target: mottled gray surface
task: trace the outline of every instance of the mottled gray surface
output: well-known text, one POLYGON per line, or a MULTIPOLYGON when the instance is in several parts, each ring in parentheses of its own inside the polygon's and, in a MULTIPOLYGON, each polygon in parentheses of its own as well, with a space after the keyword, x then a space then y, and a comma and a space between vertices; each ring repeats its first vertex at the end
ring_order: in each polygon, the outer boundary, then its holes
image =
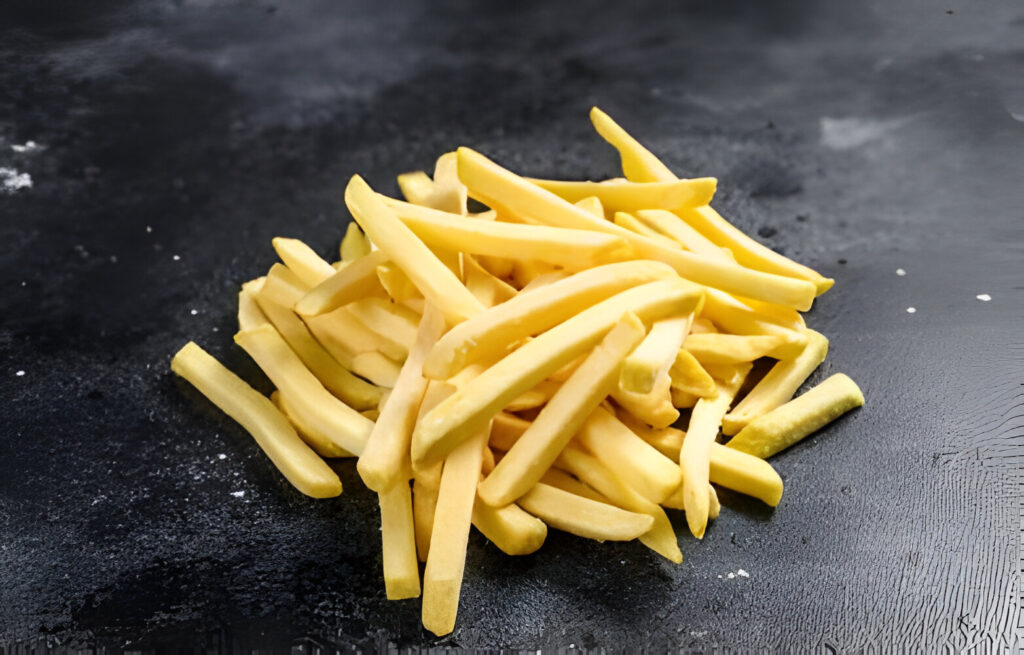
POLYGON ((1021 543, 1024 430, 1024 6, 1017 2, 707 3, 516 3, 508 8, 442 3, 31 2, 10 0, 0 5, 0 169, 0 342, 0 642, 142 647, 191 643, 231 649, 311 637, 324 644, 549 647, 641 646, 859 652, 894 649, 1006 651, 1021 646, 1021 543), (609 111, 682 175, 715 175, 720 180, 717 204, 728 217, 766 242, 838 279, 807 319, 832 339, 831 357, 811 381, 842 370, 862 384, 869 405, 775 460, 788 492, 776 511, 723 492, 725 508, 702 543, 682 535, 685 564, 673 567, 636 544, 597 544, 555 533, 537 555, 511 560, 473 534, 457 630, 440 642, 420 630, 417 601, 384 601, 375 503, 347 462, 338 466, 347 491, 337 500, 314 502, 289 489, 246 435, 166 370, 170 354, 193 338, 263 389, 267 383, 231 341, 236 286, 272 264, 271 236, 302 237, 326 254, 335 248, 346 220, 340 186, 354 171, 388 191, 397 172, 424 167, 454 145, 468 144, 527 174, 597 179, 617 174, 615 157, 590 130, 585 114, 593 103, 609 111), (14 189, 21 173, 33 186, 14 189), (40 148, 16 152, 29 139, 40 148))

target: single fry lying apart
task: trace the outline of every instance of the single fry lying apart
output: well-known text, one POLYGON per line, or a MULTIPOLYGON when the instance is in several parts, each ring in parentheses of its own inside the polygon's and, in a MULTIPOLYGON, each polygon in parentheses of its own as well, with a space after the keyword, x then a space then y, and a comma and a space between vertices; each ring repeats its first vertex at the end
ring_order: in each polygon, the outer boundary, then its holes
POLYGON ((404 480, 378 495, 381 515, 381 526, 383 573, 387 598, 393 600, 418 597, 420 593, 419 569, 416 549, 411 490, 408 482, 404 480))

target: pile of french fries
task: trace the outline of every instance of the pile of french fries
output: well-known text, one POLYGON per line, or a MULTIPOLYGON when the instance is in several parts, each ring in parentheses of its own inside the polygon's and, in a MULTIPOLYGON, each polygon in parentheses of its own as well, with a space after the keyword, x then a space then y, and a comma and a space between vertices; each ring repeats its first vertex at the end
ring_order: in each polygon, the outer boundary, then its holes
POLYGON ((390 599, 413 598, 422 593, 422 625, 439 636, 454 630, 470 525, 509 555, 526 555, 540 548, 550 527, 594 540, 638 541, 673 562, 682 562, 679 540, 663 508, 683 509, 691 535, 701 539, 720 509, 715 485, 778 505, 783 483, 767 459, 864 401, 854 381, 838 373, 794 400, 796 390, 825 358, 829 341, 806 326, 801 314, 833 281, 766 248, 724 220, 709 204, 716 187, 714 178, 681 179, 596 107, 590 115, 597 132, 621 155, 624 178, 592 183, 521 178, 468 147, 440 156, 432 178, 422 171, 398 176, 404 201, 379 195, 356 175, 344 191, 354 221, 341 241, 340 260, 329 264, 299 240, 276 238, 272 244, 281 260, 265 276, 241 285, 236 339, 277 388, 268 400, 192 342, 175 355, 171 367, 248 430, 281 473, 302 493, 322 499, 342 493, 341 481, 323 458, 356 457, 359 476, 380 498, 384 585, 390 599), (748 379, 754 363, 765 357, 775 361, 760 380, 748 379), (489 209, 471 214, 469 198, 489 209))

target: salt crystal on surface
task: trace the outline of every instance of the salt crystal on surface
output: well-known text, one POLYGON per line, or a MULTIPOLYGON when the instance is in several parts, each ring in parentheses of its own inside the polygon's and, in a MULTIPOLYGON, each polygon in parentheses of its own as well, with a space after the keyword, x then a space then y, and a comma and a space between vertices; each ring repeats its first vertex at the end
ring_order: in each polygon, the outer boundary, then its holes
POLYGON ((241 491, 237 491, 231 492, 231 495, 237 498, 241 498, 245 496, 245 492, 246 491, 242 490, 241 491))
POLYGON ((729 579, 732 579, 736 577, 736 574, 731 572, 730 571, 727 575, 728 580, 729 579))
POLYGON ((912 314, 916 313, 916 308, 912 307, 908 307, 906 310, 906 312, 912 314))
POLYGON ((192 314, 193 316, 198 314, 198 311, 195 309, 191 309, 190 312, 191 316, 192 314))
POLYGON ((0 167, 0 185, 6 193, 13 193, 25 188, 32 188, 33 184, 31 176, 27 173, 22 173, 14 169, 5 167, 0 167))
POLYGON ((179 255, 175 254, 172 258, 174 261, 178 261, 181 259, 179 255))
POLYGON ((17 144, 12 144, 11 149, 15 152, 20 153, 31 152, 39 148, 38 144, 32 140, 28 140, 25 144, 21 145, 17 144))
POLYGON ((152 233, 152 227, 150 226, 146 226, 146 232, 148 233, 152 233))
POLYGON ((976 298, 981 301, 986 302, 990 301, 992 299, 990 295, 988 294, 980 294, 976 296, 976 298))
POLYGON ((226 454, 222 453, 220 455, 219 453, 217 457, 219 460, 223 460, 227 458, 226 454))
POLYGON ((744 570, 740 568, 737 572, 738 575, 744 577, 749 578, 750 574, 744 570))
POLYGON ((25 376, 26 372, 23 370, 19 370, 14 374, 19 377, 25 376))
POLYGON ((903 276, 907 275, 905 270, 901 268, 897 268, 895 273, 899 276, 903 276))

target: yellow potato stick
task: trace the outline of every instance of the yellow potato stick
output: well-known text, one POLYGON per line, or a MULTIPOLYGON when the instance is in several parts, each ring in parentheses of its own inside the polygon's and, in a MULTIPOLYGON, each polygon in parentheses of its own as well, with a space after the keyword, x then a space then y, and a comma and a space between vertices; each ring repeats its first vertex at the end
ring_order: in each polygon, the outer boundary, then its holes
POLYGON ((339 270, 331 277, 311 289, 295 306, 295 312, 305 316, 314 316, 327 313, 354 301, 375 294, 381 287, 377 272, 377 267, 389 260, 384 251, 378 250, 353 261, 339 270))
POLYGON ((348 366, 357 354, 379 351, 393 360, 402 360, 407 349, 395 347, 382 337, 368 328, 353 315, 350 308, 346 306, 322 315, 304 317, 304 321, 318 341, 343 365, 348 366))
POLYGON ((651 516, 622 509, 613 505, 599 502, 538 482, 519 501, 520 506, 552 527, 581 537, 603 541, 629 541, 637 538, 650 530, 654 521, 651 516))
POLYGON ((811 282, 749 269, 736 264, 702 257, 631 232, 615 224, 598 218, 584 210, 508 171, 478 153, 467 148, 459 148, 459 176, 467 185, 472 196, 507 213, 528 217, 553 226, 597 231, 622 236, 633 246, 638 258, 654 259, 669 264, 683 277, 697 283, 747 297, 774 302, 802 310, 809 309, 815 296, 815 287, 811 282))
POLYGON ((702 397, 695 394, 675 388, 672 388, 670 392, 672 405, 677 409, 692 409, 701 398, 702 397))
POLYGON ((674 530, 667 516, 661 507, 647 499, 627 484, 614 472, 606 467, 592 455, 570 443, 559 457, 560 466, 608 498, 612 504, 627 510, 648 515, 653 519, 651 529, 639 537, 641 543, 674 563, 681 563, 683 559, 674 530))
POLYGON ((508 257, 518 259, 525 256, 572 270, 581 270, 602 263, 627 259, 631 249, 624 239, 613 235, 585 230, 481 220, 419 206, 388 198, 381 197, 390 209, 421 239, 427 244, 476 255, 508 257))
POLYGON ((452 328, 438 343, 424 364, 424 374, 433 379, 446 379, 471 363, 499 356, 505 353, 510 345, 526 337, 538 334, 569 319, 597 303, 625 290, 653 281, 671 279, 677 277, 671 269, 657 262, 638 261, 609 264, 578 273, 528 293, 522 293, 504 303, 452 328))
POLYGON ((701 366, 712 376, 715 381, 730 385, 742 382, 747 374, 746 367, 742 364, 720 364, 706 363, 701 366))
POLYGON ((720 364, 733 364, 753 361, 765 356, 778 358, 778 349, 787 345, 784 337, 773 335, 750 336, 726 334, 692 334, 686 338, 683 347, 701 363, 720 364))
POLYGON ((269 322, 269 320, 260 308, 256 299, 265 281, 265 277, 261 277, 242 284, 238 297, 238 325, 240 330, 250 329, 269 322))
POLYGON ((342 493, 342 485, 334 471, 303 442, 284 415, 266 398, 229 370, 195 343, 189 341, 171 360, 171 370, 188 381, 215 405, 240 424, 255 440, 274 465, 294 487, 304 494, 316 498, 334 497, 342 493))
POLYGON ((616 212, 614 215, 614 223, 630 231, 653 240, 668 248, 679 248, 680 244, 649 227, 631 214, 624 212, 616 212))
POLYGON ((689 331, 692 317, 677 317, 655 322, 646 337, 624 361, 620 379, 620 384, 623 389, 634 393, 645 394, 653 391, 655 380, 660 376, 667 373, 677 358, 678 353, 689 331))
POLYGON ((665 456, 633 432, 608 411, 598 408, 592 412, 577 436, 577 441, 606 466, 615 472, 630 486, 654 503, 660 503, 681 484, 681 474, 679 465, 665 456))
POLYGON ((466 550, 482 460, 482 451, 489 434, 489 426, 485 425, 474 434, 453 449, 444 461, 431 534, 431 543, 424 572, 422 618, 423 626, 439 637, 449 633, 454 629, 465 563, 466 550))
POLYGON ((671 400, 671 381, 668 373, 662 373, 656 378, 654 386, 651 391, 645 394, 640 394, 628 391, 618 385, 611 391, 611 397, 621 406, 649 425, 658 428, 667 427, 676 421, 679 417, 679 413, 673 406, 671 400))
POLYGON ((595 196, 588 196, 575 202, 576 205, 581 208, 599 218, 604 219, 605 217, 605 211, 600 199, 595 196))
POLYGON ((752 421, 789 401, 800 386, 825 359, 828 349, 828 340, 821 334, 812 330, 806 330, 808 342, 797 358, 778 361, 772 368, 726 416, 723 423, 723 432, 727 435, 734 435, 752 421))
POLYGON ((509 451, 524 432, 530 426, 531 422, 517 416, 504 412, 499 412, 493 419, 489 445, 493 448, 505 452, 509 451))
MULTIPOLYGON (((706 318, 698 317, 692 321, 690 333, 695 334, 718 333, 718 330, 712 322, 706 318)), ((721 293, 714 290, 708 289, 706 292, 706 297, 712 293, 721 293)))
POLYGON ((724 261, 735 261, 731 253, 716 245, 682 220, 675 214, 669 211, 657 209, 636 211, 636 218, 652 229, 677 243, 693 253, 713 259, 724 261))
POLYGON ((467 189, 458 178, 457 171, 457 160, 455 152, 449 152, 440 156, 436 162, 434 176, 434 190, 427 204, 432 208, 465 216, 467 212, 467 189))
POLYGON ((352 262, 362 257, 371 253, 372 247, 369 240, 355 222, 351 222, 347 225, 345 235, 342 240, 340 246, 340 254, 342 262, 347 263, 352 262))
POLYGON ((356 220, 373 243, 407 274, 426 299, 438 306, 451 324, 455 324, 481 312, 483 308, 456 276, 394 213, 360 176, 354 175, 345 190, 346 204, 356 220))
POLYGON ((623 411, 619 416, 620 420, 631 430, 645 441, 674 462, 678 460, 679 453, 686 433, 676 428, 671 427, 655 429, 638 420, 627 412, 623 411))
POLYGON ((777 506, 783 494, 783 481, 771 465, 759 457, 715 443, 710 450, 710 478, 711 482, 735 491, 757 498, 771 506, 777 506))
POLYGON ((333 394, 357 410, 366 409, 376 405, 380 397, 380 389, 353 375, 328 353, 310 333, 303 321, 290 309, 297 295, 284 279, 291 274, 284 266, 276 265, 271 270, 257 298, 258 304, 273 325, 308 370, 333 394))
POLYGON ((581 365, 585 358, 585 355, 582 355, 552 373, 549 377, 550 380, 558 382, 563 382, 568 379, 575 370, 581 365))
MULTIPOLYGON (((597 344, 626 312, 634 312, 642 320, 651 321, 668 316, 685 315, 698 309, 703 295, 701 290, 681 280, 666 280, 635 287, 596 304, 528 342, 476 377, 474 384, 460 389, 428 414, 414 432, 412 447, 413 466, 435 462, 488 421, 510 401, 597 344)), ((557 283, 528 295, 539 295, 555 287, 557 283)), ((513 300, 489 311, 494 312, 511 304, 513 300)))
POLYGON ((365 410, 358 412, 363 416, 367 418, 372 421, 376 421, 379 416, 379 409, 371 409, 369 410, 365 410))
POLYGON ((434 181, 423 171, 415 171, 398 175, 397 180, 399 188, 403 196, 408 202, 422 206, 429 206, 434 190, 434 181))
POLYGON ((425 562, 428 556, 439 483, 443 463, 438 464, 424 472, 416 473, 413 482, 413 501, 414 527, 417 552, 417 556, 420 562, 425 562))
POLYGON ((503 409, 507 412, 519 412, 544 406, 561 386, 560 383, 549 380, 544 380, 532 389, 528 390, 512 401, 503 409))
POLYGON ((411 492, 408 481, 404 480, 378 495, 381 518, 381 528, 383 572, 387 599, 393 600, 419 597, 420 592, 419 570, 416 549, 415 534, 411 492))
POLYGON ((404 359, 408 354, 409 349, 415 341, 419 317, 409 309, 381 298, 373 297, 356 301, 347 306, 354 317, 366 327, 381 337, 399 356, 395 359, 404 359))
POLYGON ((676 352, 674 360, 669 370, 672 389, 702 397, 713 398, 717 392, 717 388, 712 377, 689 351, 681 348, 676 352))
POLYGON ((417 288, 399 267, 390 263, 386 263, 377 267, 377 275, 382 287, 383 287, 389 296, 397 302, 402 302, 414 298, 422 298, 422 296, 417 288))
POLYGON ((645 330, 640 320, 633 314, 626 314, 607 334, 576 371, 554 394, 527 430, 523 433, 490 475, 480 484, 479 491, 481 498, 490 505, 501 506, 514 501, 536 484, 558 455, 616 383, 623 358, 643 337, 645 330))
POLYGON ((797 311, 791 308, 772 303, 746 298, 737 298, 735 299, 754 310, 755 314, 764 319, 795 331, 799 331, 805 329, 806 325, 802 315, 797 311))
MULTIPOLYGON (((742 382, 742 375, 726 384, 719 383, 717 396, 713 399, 700 399, 692 411, 687 433, 679 455, 683 479, 682 491, 684 508, 688 525, 692 534, 699 539, 703 539, 708 519, 710 502, 708 492, 710 451, 718 434, 722 420, 742 382)), ((739 369, 749 373, 750 366, 748 365, 739 369)))
POLYGON ((557 468, 549 468, 541 478, 540 482, 595 501, 610 504, 608 499, 585 483, 573 477, 569 473, 557 468))
POLYGON ((515 260, 504 257, 490 257, 481 255, 476 258, 481 266, 497 278, 506 281, 510 279, 513 272, 514 264, 515 260))
POLYGON ((792 338, 794 333, 800 334, 804 328, 794 323, 779 323, 779 317, 759 313, 750 306, 724 293, 714 289, 708 289, 706 293, 707 301, 704 307, 702 318, 713 322, 729 332, 736 334, 775 334, 792 338))
POLYGON ((623 173, 629 181, 641 183, 673 181, 677 177, 654 155, 639 143, 605 113, 594 106, 590 112, 590 118, 598 134, 618 151, 621 158, 623 173))
POLYGON ((470 291, 485 308, 490 308, 508 300, 517 294, 516 289, 504 281, 496 277, 485 268, 473 256, 464 256, 463 261, 465 284, 470 291))
POLYGON ((667 182, 638 183, 628 182, 580 182, 526 178, 532 183, 554 194, 570 203, 575 203, 589 196, 597 197, 608 212, 625 211, 629 212, 650 208, 658 208, 666 210, 695 207, 706 205, 712 200, 718 181, 714 178, 681 179, 667 182))
POLYGON ((333 443, 319 436, 313 431, 308 429, 302 422, 301 417, 296 415, 295 411, 291 409, 278 391, 274 390, 270 397, 275 406, 285 415, 303 441, 319 455, 326 458, 335 458, 354 457, 354 455, 333 443))
POLYGON ((422 363, 428 351, 441 335, 445 326, 443 316, 432 305, 428 305, 415 339, 415 344, 403 366, 399 377, 370 434, 368 441, 356 468, 367 487, 379 493, 406 481, 410 464, 408 460, 409 445, 417 414, 427 386, 427 381, 422 375, 422 363))
POLYGON ((713 486, 709 485, 708 489, 709 491, 709 506, 708 519, 717 519, 720 513, 721 507, 717 494, 713 486))
POLYGON ((401 364, 377 351, 370 351, 356 354, 351 359, 351 371, 376 385, 385 389, 393 388, 399 376, 401 364))
POLYGON ((494 468, 496 464, 494 453, 488 445, 483 450, 483 454, 482 471, 484 475, 489 474, 494 468))
MULTIPOLYGON (((531 259, 532 260, 515 260, 513 266, 511 281, 512 285, 522 291, 534 283, 537 279, 545 277, 552 273, 556 272, 554 266, 543 261, 531 259)), ((532 287, 537 288, 538 284, 532 287)))
POLYGON ((802 395, 753 420, 726 444, 730 448, 762 458, 767 458, 789 447, 849 411, 864 404, 863 394, 854 381, 844 374, 835 374, 802 395))
POLYGON ((277 237, 272 240, 272 244, 278 255, 287 267, 308 287, 313 287, 337 273, 333 266, 318 256, 310 247, 300 240, 288 238, 277 237))
POLYGON ((361 453, 374 424, 326 390, 272 326, 265 325, 254 329, 237 333, 234 340, 252 357, 281 393, 302 423, 311 433, 357 455, 361 453))
POLYGON ((472 517, 472 524, 489 540, 505 554, 513 556, 527 555, 536 552, 545 541, 547 534, 547 526, 543 521, 531 515, 515 504, 498 507, 492 507, 478 499, 473 506, 472 517))

